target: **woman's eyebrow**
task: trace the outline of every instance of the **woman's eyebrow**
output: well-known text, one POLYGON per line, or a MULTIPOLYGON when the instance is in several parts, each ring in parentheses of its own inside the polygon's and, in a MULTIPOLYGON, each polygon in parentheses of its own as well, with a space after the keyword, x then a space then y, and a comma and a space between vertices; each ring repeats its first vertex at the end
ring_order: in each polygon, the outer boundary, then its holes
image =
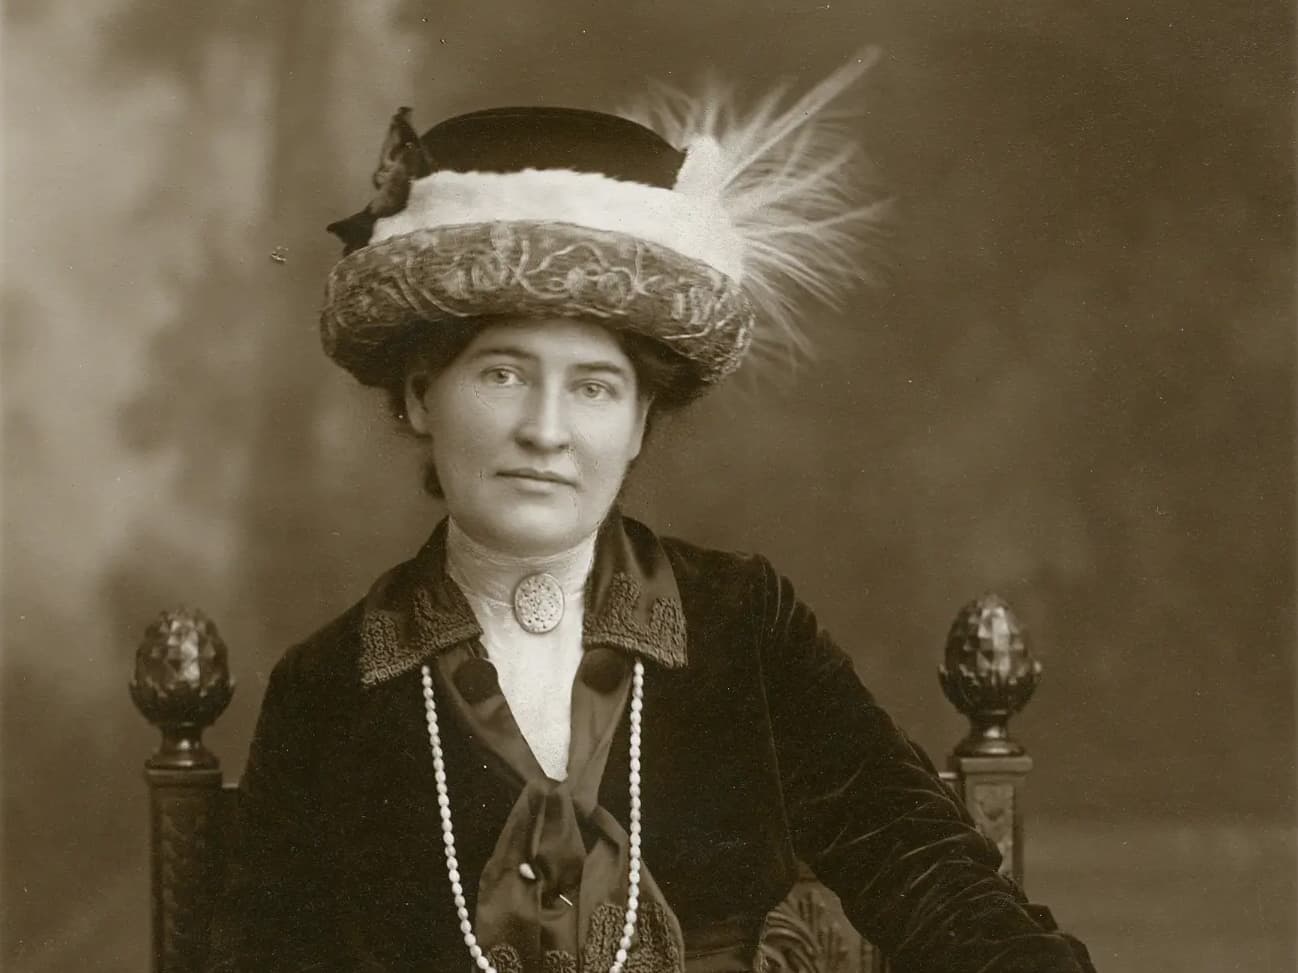
POLYGON ((491 356, 512 357, 532 361, 538 360, 536 354, 517 346, 489 346, 475 350, 470 357, 473 360, 491 356))
POLYGON ((623 378, 628 378, 630 374, 627 368, 615 362, 600 360, 596 361, 579 363, 574 366, 574 370, 584 373, 611 373, 623 378))

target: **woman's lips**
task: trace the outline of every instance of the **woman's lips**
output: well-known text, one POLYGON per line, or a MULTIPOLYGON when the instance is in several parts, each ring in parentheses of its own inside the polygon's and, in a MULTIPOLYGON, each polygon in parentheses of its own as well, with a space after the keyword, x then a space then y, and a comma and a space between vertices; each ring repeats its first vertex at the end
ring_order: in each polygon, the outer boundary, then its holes
POLYGON ((516 481, 521 484, 533 484, 539 486, 575 486, 572 481, 558 474, 543 471, 524 469, 502 471, 499 476, 516 481))

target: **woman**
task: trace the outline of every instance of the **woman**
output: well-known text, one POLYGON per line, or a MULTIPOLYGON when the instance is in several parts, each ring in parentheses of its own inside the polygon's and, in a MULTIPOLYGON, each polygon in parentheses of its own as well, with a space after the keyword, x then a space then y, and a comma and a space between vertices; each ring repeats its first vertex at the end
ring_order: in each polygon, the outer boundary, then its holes
POLYGON ((241 789, 243 847, 213 937, 215 970, 454 970, 732 973, 759 967, 762 920, 792 887, 799 858, 839 895, 850 920, 889 956, 896 970, 1089 971, 1086 952, 996 872, 999 860, 925 758, 877 706, 840 651, 767 561, 664 539, 619 512, 616 498, 656 416, 694 399, 734 370, 762 329, 786 327, 787 280, 826 294, 851 260, 849 224, 870 214, 845 204, 844 143, 823 109, 865 66, 856 63, 781 113, 768 100, 746 121, 718 131, 707 105, 657 113, 670 139, 626 118, 562 109, 504 109, 456 117, 416 138, 404 109, 395 117, 375 181, 379 192, 362 213, 331 227, 348 247, 331 276, 322 326, 327 353, 364 383, 385 389, 396 418, 428 447, 428 486, 449 511, 417 556, 384 575, 356 607, 285 655, 272 674, 241 789))

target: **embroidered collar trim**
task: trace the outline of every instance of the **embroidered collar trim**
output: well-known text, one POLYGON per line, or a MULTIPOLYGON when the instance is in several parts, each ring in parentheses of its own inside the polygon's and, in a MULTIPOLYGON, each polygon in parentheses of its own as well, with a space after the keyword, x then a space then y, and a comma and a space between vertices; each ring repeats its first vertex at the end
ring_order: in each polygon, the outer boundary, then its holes
MULTIPOLYGON (((648 529, 613 510, 596 536, 594 564, 586 587, 583 648, 610 647, 641 656, 665 668, 683 668, 688 664, 685 618, 676 581, 664 550, 648 529)), ((465 596, 446 573, 446 521, 441 522, 416 557, 385 574, 367 595, 361 627, 360 682, 366 689, 418 668, 426 660, 460 643, 481 638, 483 632, 465 596)))

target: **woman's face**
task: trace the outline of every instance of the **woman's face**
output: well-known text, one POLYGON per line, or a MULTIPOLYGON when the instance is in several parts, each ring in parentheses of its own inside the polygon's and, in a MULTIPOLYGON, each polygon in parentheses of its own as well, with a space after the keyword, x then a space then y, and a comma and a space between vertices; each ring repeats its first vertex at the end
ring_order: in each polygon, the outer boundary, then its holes
POLYGON ((406 381, 407 414, 416 431, 431 437, 432 456, 450 515, 470 537, 497 550, 521 556, 551 554, 572 546, 597 528, 615 500, 629 465, 641 449, 648 403, 638 391, 634 366, 610 331, 591 323, 563 318, 495 322, 483 327, 465 349, 436 375, 414 370, 406 381))

